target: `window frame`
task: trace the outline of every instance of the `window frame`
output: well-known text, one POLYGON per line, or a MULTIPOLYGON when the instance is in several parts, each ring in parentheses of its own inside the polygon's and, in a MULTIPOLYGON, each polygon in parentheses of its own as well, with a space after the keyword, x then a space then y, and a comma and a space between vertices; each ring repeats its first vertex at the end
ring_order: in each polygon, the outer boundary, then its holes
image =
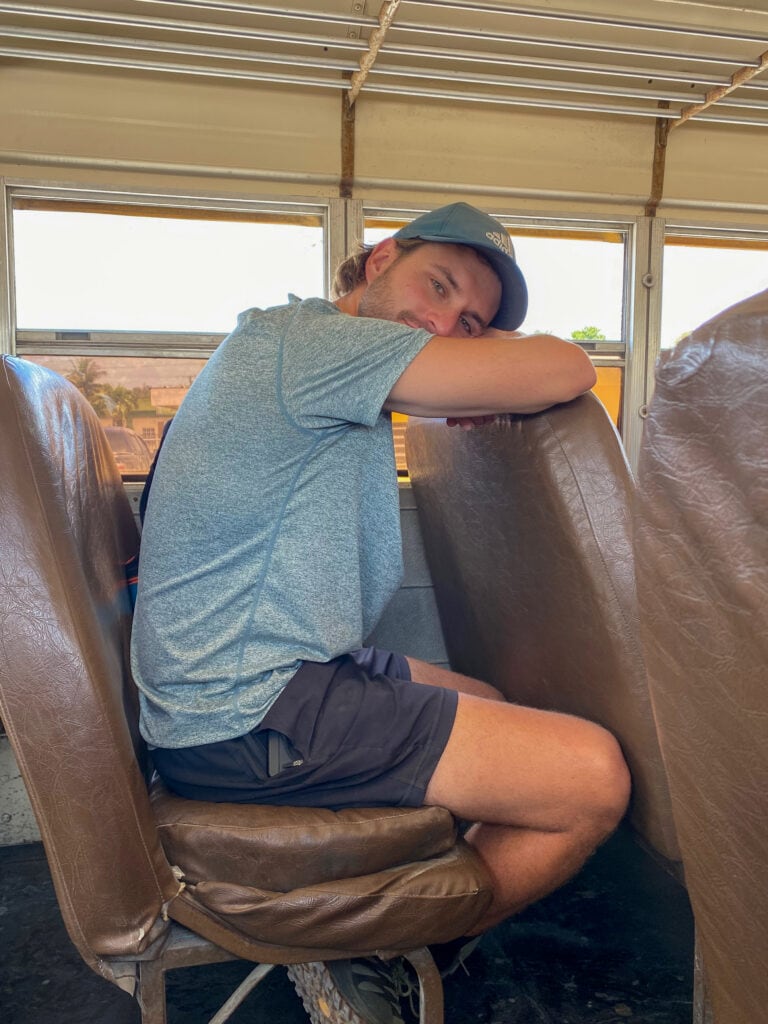
POLYGON ((0 300, 2 307, 0 326, 0 352, 19 356, 36 355, 126 356, 208 358, 226 335, 212 332, 194 332, 88 331, 89 338, 81 337, 84 332, 18 330, 16 323, 14 265, 13 212, 17 201, 26 199, 59 205, 66 212, 67 204, 103 207, 106 214, 111 208, 166 209, 193 216, 198 210, 254 216, 261 214, 277 217, 306 215, 319 217, 323 239, 323 275, 325 294, 330 294, 330 277, 339 245, 337 223, 342 212, 338 207, 339 201, 298 197, 223 197, 205 193, 197 194, 141 189, 122 190, 69 186, 65 187, 39 182, 6 182, 0 216, 0 227, 3 243, 0 247, 0 300))

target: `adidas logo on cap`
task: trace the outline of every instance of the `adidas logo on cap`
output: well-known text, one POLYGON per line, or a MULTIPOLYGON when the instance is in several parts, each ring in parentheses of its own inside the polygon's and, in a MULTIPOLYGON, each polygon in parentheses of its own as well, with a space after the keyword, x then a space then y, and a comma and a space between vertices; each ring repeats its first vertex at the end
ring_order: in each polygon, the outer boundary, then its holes
POLYGON ((514 252, 511 241, 508 235, 497 232, 486 232, 486 236, 495 246, 503 251, 508 256, 514 259, 514 252))

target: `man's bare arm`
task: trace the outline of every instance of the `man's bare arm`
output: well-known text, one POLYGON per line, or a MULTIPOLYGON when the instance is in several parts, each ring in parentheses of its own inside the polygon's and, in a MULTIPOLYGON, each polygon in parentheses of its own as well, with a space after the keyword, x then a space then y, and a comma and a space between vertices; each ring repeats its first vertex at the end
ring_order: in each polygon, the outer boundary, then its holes
POLYGON ((579 346, 550 335, 523 335, 490 330, 481 337, 469 339, 433 337, 397 380, 385 404, 385 409, 417 416, 463 418, 507 412, 531 413, 574 398, 591 388, 596 380, 595 370, 588 356, 579 346))

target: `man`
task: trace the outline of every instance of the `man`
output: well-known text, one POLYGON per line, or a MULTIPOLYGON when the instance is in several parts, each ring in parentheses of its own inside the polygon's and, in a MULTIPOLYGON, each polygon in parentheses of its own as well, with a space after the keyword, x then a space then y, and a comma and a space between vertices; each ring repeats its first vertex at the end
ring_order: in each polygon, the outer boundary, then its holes
MULTIPOLYGON (((397 587, 402 570, 396 478, 388 412, 444 417, 467 428, 503 411, 533 412, 573 398, 594 385, 591 360, 575 345, 548 335, 524 337, 515 332, 525 314, 528 294, 505 227, 477 209, 459 202, 422 216, 391 237, 347 260, 337 276, 337 301, 312 299, 265 311, 248 310, 196 380, 170 428, 147 507, 133 643, 133 668, 141 693, 141 726, 158 770, 172 789, 191 798, 325 806, 437 804, 476 824, 467 833, 493 880, 494 900, 477 935, 566 881, 619 822, 628 800, 628 772, 615 740, 597 725, 576 718, 507 704, 489 685, 397 654, 361 646, 397 587)), ((365 1021, 388 1024, 401 1018, 371 993, 383 965, 352 962, 326 965, 345 998, 365 1021)), ((443 952, 446 968, 468 937, 443 952)))

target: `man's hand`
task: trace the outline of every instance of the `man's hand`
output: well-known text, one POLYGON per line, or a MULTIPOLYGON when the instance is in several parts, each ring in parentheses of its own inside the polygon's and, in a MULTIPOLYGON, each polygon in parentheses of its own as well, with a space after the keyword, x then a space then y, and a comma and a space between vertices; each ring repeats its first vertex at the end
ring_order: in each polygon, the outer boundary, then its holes
POLYGON ((491 414, 487 415, 470 417, 448 417, 446 420, 447 426, 451 427, 458 426, 467 431, 485 424, 494 421, 495 415, 491 414))

